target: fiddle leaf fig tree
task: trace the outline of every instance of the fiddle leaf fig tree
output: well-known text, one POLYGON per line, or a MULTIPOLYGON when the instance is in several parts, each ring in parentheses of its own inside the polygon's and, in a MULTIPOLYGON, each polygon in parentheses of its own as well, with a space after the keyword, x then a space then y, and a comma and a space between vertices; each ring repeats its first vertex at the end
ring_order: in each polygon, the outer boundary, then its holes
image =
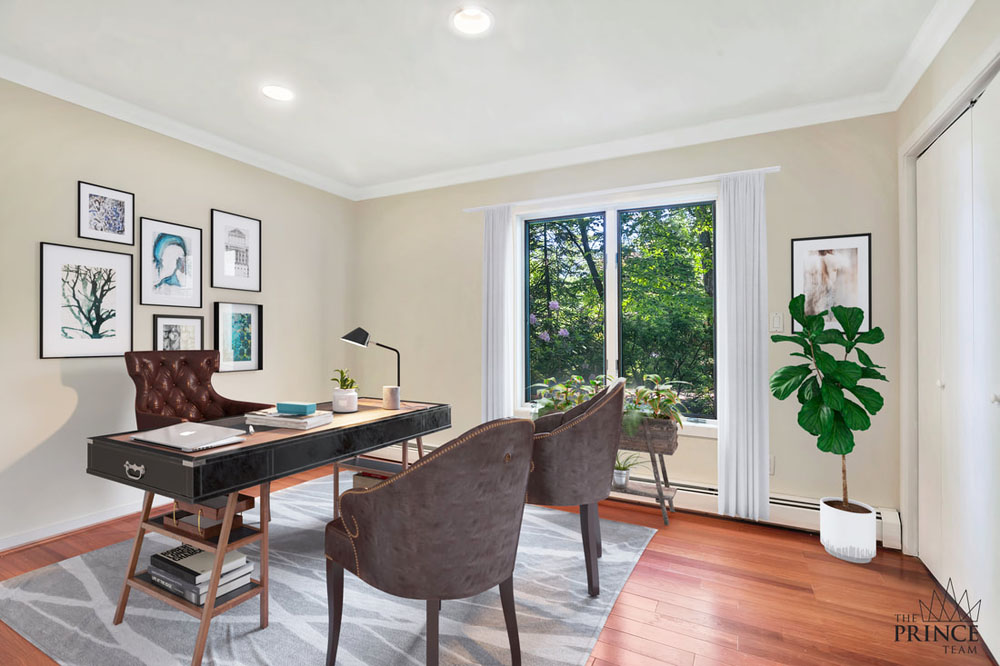
POLYGON ((797 421, 804 430, 817 438, 817 446, 820 450, 841 456, 843 501, 843 509, 849 510, 846 457, 855 446, 854 432, 867 430, 871 425, 870 415, 874 415, 882 409, 884 402, 882 395, 875 389, 862 383, 866 380, 888 381, 880 371, 884 366, 877 365, 860 345, 873 345, 884 341, 884 332, 878 327, 863 332, 859 331, 864 319, 863 309, 855 307, 834 306, 830 311, 809 315, 805 315, 805 296, 801 294, 790 300, 789 309, 792 319, 804 329, 791 335, 771 335, 772 342, 791 342, 799 348, 790 354, 806 362, 780 368, 770 377, 770 390, 776 399, 785 400, 794 393, 800 405, 797 421), (832 313, 842 330, 825 328, 825 316, 832 313))

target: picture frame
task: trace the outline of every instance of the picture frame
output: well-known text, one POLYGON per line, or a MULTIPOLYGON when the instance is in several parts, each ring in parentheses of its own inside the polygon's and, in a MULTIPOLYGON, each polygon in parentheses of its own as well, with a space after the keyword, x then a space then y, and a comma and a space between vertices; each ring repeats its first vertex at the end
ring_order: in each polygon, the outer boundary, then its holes
POLYGON ((200 350, 204 349, 204 317, 189 315, 167 315, 153 314, 153 351, 173 351, 200 350))
POLYGON ((140 304, 176 307, 201 308, 203 291, 202 268, 202 229, 195 227, 144 217, 140 217, 139 289, 140 304))
MULTIPOLYGON (((862 308, 865 317, 859 330, 866 331, 872 327, 871 240, 871 233, 861 233, 791 239, 792 298, 799 294, 806 294, 806 315, 815 314, 837 305, 862 308)), ((826 328, 842 329, 830 311, 825 319, 826 328)), ((803 328, 793 320, 792 331, 799 332, 803 328)))
POLYGON ((216 209, 211 209, 212 250, 211 257, 212 287, 257 292, 261 292, 261 220, 216 209))
POLYGON ((254 371, 263 369, 263 305, 257 304, 222 302, 214 302, 214 348, 220 352, 220 372, 254 371))
POLYGON ((39 315, 39 358, 81 358, 119 356, 133 349, 133 327, 132 254, 42 242, 40 246, 39 315))
POLYGON ((134 217, 135 197, 132 193, 78 180, 78 237, 134 246, 134 217))

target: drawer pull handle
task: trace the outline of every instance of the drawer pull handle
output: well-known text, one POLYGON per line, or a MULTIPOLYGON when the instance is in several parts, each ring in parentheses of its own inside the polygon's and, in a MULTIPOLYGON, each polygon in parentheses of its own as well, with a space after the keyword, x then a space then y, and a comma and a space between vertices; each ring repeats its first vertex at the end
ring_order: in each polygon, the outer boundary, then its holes
POLYGON ((128 478, 138 481, 145 475, 145 465, 135 464, 125 461, 124 466, 125 473, 128 478))

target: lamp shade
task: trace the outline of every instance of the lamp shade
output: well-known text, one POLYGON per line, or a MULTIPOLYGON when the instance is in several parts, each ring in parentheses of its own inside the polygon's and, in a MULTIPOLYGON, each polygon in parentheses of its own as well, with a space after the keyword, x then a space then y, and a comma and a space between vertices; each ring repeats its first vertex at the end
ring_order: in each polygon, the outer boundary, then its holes
POLYGON ((358 327, 342 336, 341 340, 353 344, 364 347, 367 347, 370 341, 370 334, 365 329, 358 327))

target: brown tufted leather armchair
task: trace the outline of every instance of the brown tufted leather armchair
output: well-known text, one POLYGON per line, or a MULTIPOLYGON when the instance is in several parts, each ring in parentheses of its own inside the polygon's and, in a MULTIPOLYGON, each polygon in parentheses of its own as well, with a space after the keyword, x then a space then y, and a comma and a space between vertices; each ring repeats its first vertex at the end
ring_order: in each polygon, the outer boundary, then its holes
POLYGON ((343 605, 344 568, 378 589, 399 597, 427 600, 427 664, 438 664, 438 622, 441 599, 470 598, 498 584, 514 665, 521 663, 514 605, 512 579, 524 507, 525 491, 531 462, 533 422, 521 419, 504 419, 482 424, 429 454, 404 471, 371 488, 350 490, 341 495, 341 516, 326 526, 326 544, 329 629, 327 664, 332 665, 336 660, 343 605))
POLYGON ((171 351, 126 352, 124 356, 128 373, 136 385, 136 399, 135 406, 137 430, 147 430, 162 427, 185 421, 203 421, 244 414, 251 411, 273 407, 269 404, 237 401, 222 397, 214 389, 211 383, 212 375, 219 369, 220 357, 217 350, 171 351))
POLYGON ((534 422, 535 427, 533 457, 534 465, 528 481, 527 499, 528 503, 553 506, 579 506, 589 594, 596 597, 599 593, 598 559, 601 555, 600 528, 597 503, 610 495, 614 464, 621 436, 625 380, 620 378, 587 401, 567 411, 545 415, 534 422))

